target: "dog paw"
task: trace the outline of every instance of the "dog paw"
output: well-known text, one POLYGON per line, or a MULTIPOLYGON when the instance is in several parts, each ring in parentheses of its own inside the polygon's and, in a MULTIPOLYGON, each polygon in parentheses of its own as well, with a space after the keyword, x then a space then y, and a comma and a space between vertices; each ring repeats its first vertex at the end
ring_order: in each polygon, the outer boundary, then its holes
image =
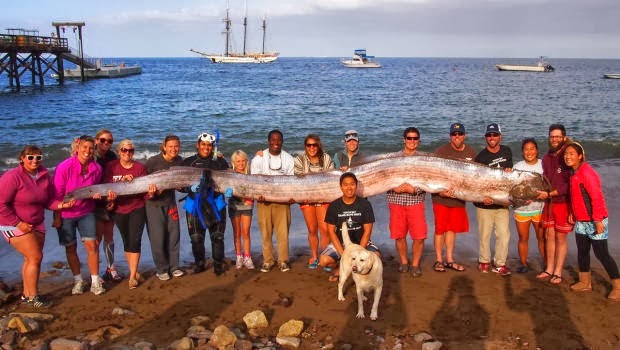
POLYGON ((370 319, 374 321, 378 319, 378 317, 377 313, 373 312, 371 312, 370 319))
POLYGON ((357 313, 356 318, 359 319, 364 319, 365 317, 364 313, 357 313))
POLYGON ((344 296, 340 295, 338 297, 339 302, 340 301, 345 301, 346 299, 344 296))
POLYGON ((365 302, 369 299, 365 296, 362 297, 364 302, 365 302))

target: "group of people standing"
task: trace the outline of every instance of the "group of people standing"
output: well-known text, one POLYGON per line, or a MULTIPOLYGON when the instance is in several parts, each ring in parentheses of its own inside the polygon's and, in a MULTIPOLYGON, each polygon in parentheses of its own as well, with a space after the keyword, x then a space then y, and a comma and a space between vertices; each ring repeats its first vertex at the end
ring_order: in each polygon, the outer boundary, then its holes
MULTIPOLYGON (((38 294, 38 279, 45 235, 44 209, 54 210, 60 245, 65 246, 68 264, 75 278, 71 294, 83 294, 86 284, 81 274, 77 246, 78 231, 86 251, 91 293, 99 295, 105 292, 99 273, 99 245, 102 240, 107 263, 104 278, 117 282, 123 279, 114 263, 113 224, 118 225, 129 270, 128 287, 132 290, 140 285, 139 263, 143 230, 147 228, 157 278, 163 281, 185 275, 179 263, 180 225, 175 190, 162 190, 153 182, 145 194, 118 196, 113 192, 94 193, 90 199, 66 200, 65 196, 75 189, 104 182, 131 181, 135 178, 180 165, 215 170, 227 170, 231 166, 217 150, 218 135, 201 133, 196 140, 196 154, 184 159, 180 157, 180 138, 174 135, 165 136, 159 153, 142 163, 133 159, 136 149, 133 141, 126 139, 118 143, 115 154, 112 150, 113 140, 111 131, 102 128, 94 137, 84 135, 74 140, 70 157, 57 166, 53 178, 42 164, 43 154, 38 146, 26 146, 19 154, 20 165, 0 176, 0 225, 4 238, 24 257, 22 302, 35 307, 46 307, 52 303, 38 294)), ((567 251, 567 234, 575 230, 578 251, 579 281, 570 287, 575 291, 592 291, 589 253, 591 246, 611 278, 613 287, 608 299, 620 301, 620 278, 617 266, 607 249, 608 215, 598 175, 586 162, 583 146, 568 139, 564 126, 554 123, 549 129, 549 151, 542 160, 538 158, 538 145, 534 139, 525 139, 522 144, 523 160, 513 165, 511 148, 501 144, 502 132, 498 123, 488 124, 485 133, 486 147, 478 153, 465 143, 466 133, 464 124, 452 123, 449 131, 450 141, 435 151, 438 156, 478 162, 493 167, 540 172, 550 181, 551 190, 540 192, 538 200, 513 210, 519 237, 518 250, 521 264, 516 271, 524 274, 529 268, 527 257, 530 226, 534 227, 544 268, 536 277, 555 285, 563 282, 562 270, 567 251)), ((267 136, 268 148, 258 151, 251 163, 245 151, 237 150, 231 154, 232 171, 244 174, 280 175, 300 175, 338 169, 344 172, 340 179, 342 197, 330 203, 305 203, 300 206, 307 227, 310 256, 307 268, 335 271, 330 280, 337 280, 339 258, 343 251, 341 225, 346 221, 352 241, 381 256, 380 250, 370 240, 375 218, 370 202, 356 196, 357 178, 347 170, 364 160, 359 148, 359 134, 353 129, 344 134, 344 150, 331 157, 325 153, 319 135, 309 134, 304 140, 304 151, 295 158, 282 149, 284 138, 280 130, 271 130, 267 136)), ((205 237, 209 231, 214 273, 218 276, 225 271, 224 242, 227 212, 232 225, 236 257, 235 269, 255 269, 250 252, 250 229, 254 205, 254 199, 236 197, 230 188, 224 193, 207 191, 197 184, 179 190, 187 194, 184 206, 196 273, 206 270, 205 237)), ((388 191, 389 227, 400 260, 399 271, 421 276, 421 260, 427 232, 424 191, 406 183, 388 191), (412 238, 411 259, 408 252, 407 234, 412 238)), ((470 231, 464 201, 454 197, 456 188, 433 194, 435 271, 464 271, 465 267, 454 260, 456 234, 470 231)), ((475 204, 480 237, 478 271, 510 275, 511 271, 506 264, 510 234, 508 208, 495 204, 491 198, 475 204), (496 237, 493 259, 490 244, 493 231, 496 237)), ((290 203, 270 203, 258 197, 256 208, 261 237, 263 260, 259 271, 268 272, 275 266, 282 272, 290 271, 289 253, 290 203), (277 249, 272 246, 275 232, 277 249)), ((420 130, 410 126, 403 133, 401 156, 415 155, 421 140, 420 130)))

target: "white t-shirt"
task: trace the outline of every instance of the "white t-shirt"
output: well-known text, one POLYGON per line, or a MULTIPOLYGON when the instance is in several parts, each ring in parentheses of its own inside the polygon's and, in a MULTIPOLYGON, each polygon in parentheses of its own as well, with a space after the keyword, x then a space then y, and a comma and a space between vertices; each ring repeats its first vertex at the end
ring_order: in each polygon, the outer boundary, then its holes
POLYGON ((250 170, 251 174, 274 175, 294 175, 294 158, 288 153, 282 150, 280 154, 276 156, 270 154, 268 148, 263 151, 263 156, 255 156, 253 160, 252 158, 250 170))
MULTIPOLYGON (((527 216, 532 216, 541 213, 545 202, 539 201, 534 201, 529 204, 519 207, 515 207, 514 212, 520 215, 527 216)), ((541 159, 537 159, 536 164, 531 165, 527 163, 523 160, 516 163, 512 168, 516 170, 528 171, 540 174, 544 173, 543 172, 542 163, 541 159)))

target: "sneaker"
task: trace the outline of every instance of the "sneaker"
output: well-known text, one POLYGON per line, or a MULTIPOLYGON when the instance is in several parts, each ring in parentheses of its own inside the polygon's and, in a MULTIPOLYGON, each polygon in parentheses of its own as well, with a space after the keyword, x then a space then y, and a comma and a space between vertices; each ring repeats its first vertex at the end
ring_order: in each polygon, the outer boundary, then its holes
POLYGON ((249 270, 251 270, 255 269, 255 267, 251 258, 252 257, 244 257, 243 261, 243 265, 249 270))
POLYGON ((281 272, 285 272, 290 271, 290 267, 288 263, 286 262, 280 262, 278 266, 281 272))
POLYGON ((72 290, 72 295, 78 295, 83 294, 84 290, 84 284, 85 284, 83 280, 81 280, 76 282, 75 282, 73 287, 72 290))
POLYGON ((91 284, 90 292, 94 294, 95 295, 100 295, 104 293, 105 291, 105 290, 101 283, 97 283, 95 284, 91 284))
POLYGON ((491 265, 488 263, 479 263, 478 266, 478 270, 483 273, 489 273, 491 270, 491 265))
POLYGON ((176 269, 172 271, 172 276, 177 278, 182 276, 184 275, 184 271, 180 269, 176 269))
POLYGON ((236 261, 235 268, 238 270, 242 269, 244 261, 243 256, 239 255, 236 256, 236 261))
POLYGON ((22 296, 22 302, 27 305, 34 308, 46 308, 51 307, 53 303, 49 300, 46 300, 37 295, 32 298, 33 299, 28 299, 22 296))
POLYGON ((264 264, 262 265, 260 270, 261 272, 265 272, 265 273, 270 271, 272 269, 273 265, 273 264, 266 263, 262 263, 264 264))
POLYGON ((492 271, 495 273, 497 273, 502 276, 506 276, 511 275, 511 272, 509 268, 504 265, 505 266, 497 266, 493 267, 492 271))
POLYGON ((103 277, 105 280, 118 282, 122 280, 123 276, 118 272, 114 266, 107 268, 105 273, 103 277))
POLYGON ((529 270, 528 266, 524 265, 522 265, 517 268, 517 273, 527 273, 529 270))
POLYGON ((156 277, 160 280, 162 281, 166 281, 170 279, 171 278, 169 274, 166 272, 162 273, 156 273, 156 277))

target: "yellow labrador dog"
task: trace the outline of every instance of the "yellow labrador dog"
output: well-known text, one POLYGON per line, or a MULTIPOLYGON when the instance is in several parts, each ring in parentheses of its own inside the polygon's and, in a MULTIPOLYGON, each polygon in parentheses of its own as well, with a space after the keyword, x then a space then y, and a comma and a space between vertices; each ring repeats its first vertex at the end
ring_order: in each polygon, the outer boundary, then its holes
POLYGON ((358 302, 358 311, 356 317, 361 319, 365 317, 363 304, 367 299, 364 294, 366 292, 374 291, 374 299, 370 315, 371 320, 376 320, 378 317, 378 307, 382 291, 383 281, 382 275, 383 271, 383 267, 381 259, 374 253, 357 244, 351 242, 348 232, 346 221, 342 226, 342 234, 344 246, 344 250, 340 262, 340 271, 338 287, 338 300, 344 301, 343 288, 346 281, 351 274, 355 283, 358 302))

